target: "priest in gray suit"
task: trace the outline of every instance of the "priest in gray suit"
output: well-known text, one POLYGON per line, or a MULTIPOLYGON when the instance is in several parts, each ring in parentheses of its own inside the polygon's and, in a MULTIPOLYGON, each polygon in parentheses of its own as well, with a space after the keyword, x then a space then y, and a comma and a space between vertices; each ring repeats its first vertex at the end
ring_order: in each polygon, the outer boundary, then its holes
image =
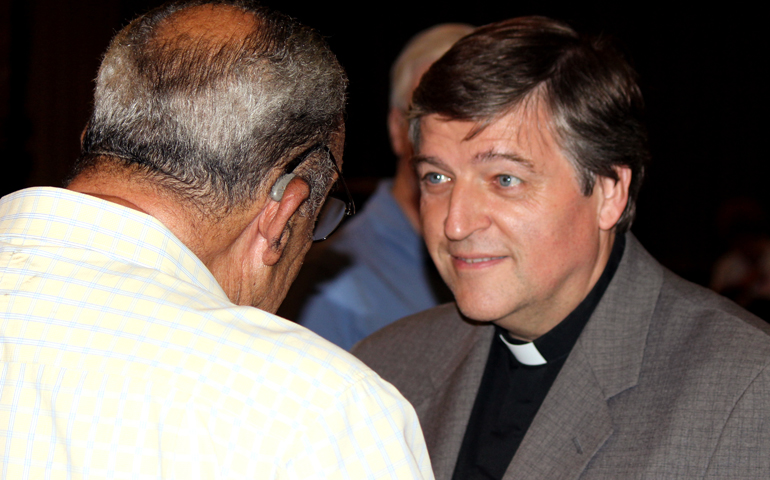
POLYGON ((767 325, 730 302, 675 276, 654 261, 629 231, 648 156, 642 99, 633 70, 608 41, 579 35, 567 25, 539 16, 488 24, 461 40, 424 75, 413 99, 411 131, 416 153, 414 164, 421 182, 421 221, 428 250, 457 301, 401 320, 360 343, 353 352, 401 390, 418 411, 437 479, 770 478, 770 336, 767 325))

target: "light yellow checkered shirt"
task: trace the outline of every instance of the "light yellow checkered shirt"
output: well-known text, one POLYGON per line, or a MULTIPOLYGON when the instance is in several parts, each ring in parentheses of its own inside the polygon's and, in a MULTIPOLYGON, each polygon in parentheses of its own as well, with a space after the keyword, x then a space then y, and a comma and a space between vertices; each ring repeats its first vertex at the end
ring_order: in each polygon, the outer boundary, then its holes
POLYGON ((433 478, 422 435, 413 409, 393 387, 351 356, 303 328, 257 309, 233 305, 206 267, 162 224, 150 216, 88 196, 55 188, 33 188, 7 196, 0 203, 0 328, 2 361, 0 403, 0 476, 4 479, 70 478, 74 479, 225 478, 306 479, 433 478))

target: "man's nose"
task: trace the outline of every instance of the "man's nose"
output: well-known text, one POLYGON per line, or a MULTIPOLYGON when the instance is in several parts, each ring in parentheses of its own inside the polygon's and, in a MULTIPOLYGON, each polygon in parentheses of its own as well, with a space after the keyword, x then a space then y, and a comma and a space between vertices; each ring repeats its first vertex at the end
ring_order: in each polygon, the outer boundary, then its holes
POLYGON ((489 227, 491 223, 485 203, 483 192, 479 191, 478 186, 458 182, 454 187, 450 196, 447 216, 445 222, 445 234, 448 239, 458 241, 467 238, 477 231, 483 230, 489 227))

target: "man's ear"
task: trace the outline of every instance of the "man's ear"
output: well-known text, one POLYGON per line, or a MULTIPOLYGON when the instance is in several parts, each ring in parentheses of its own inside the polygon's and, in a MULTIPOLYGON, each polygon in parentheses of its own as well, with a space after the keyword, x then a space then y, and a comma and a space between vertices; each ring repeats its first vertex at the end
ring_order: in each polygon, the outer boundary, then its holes
POLYGON ((83 146, 83 142, 87 131, 90 125, 90 121, 88 122, 87 122, 80 135, 80 143, 81 149, 83 146))
POLYGON ((611 230, 617 223, 626 207, 629 196, 629 188, 632 175, 631 168, 624 166, 617 166, 613 168, 618 176, 618 180, 603 176, 597 176, 596 187, 599 191, 600 196, 599 227, 603 230, 611 230))
POLYGON ((258 221, 259 233, 268 243, 263 251, 262 258, 263 265, 274 266, 280 259, 291 235, 291 230, 288 226, 290 220, 310 194, 310 189, 307 183, 298 177, 293 177, 286 186, 280 199, 276 200, 270 197, 258 221))
POLYGON ((395 155, 399 158, 406 154, 406 153, 410 147, 408 135, 408 125, 405 113, 401 110, 397 108, 391 108, 388 117, 388 128, 391 146, 395 155))

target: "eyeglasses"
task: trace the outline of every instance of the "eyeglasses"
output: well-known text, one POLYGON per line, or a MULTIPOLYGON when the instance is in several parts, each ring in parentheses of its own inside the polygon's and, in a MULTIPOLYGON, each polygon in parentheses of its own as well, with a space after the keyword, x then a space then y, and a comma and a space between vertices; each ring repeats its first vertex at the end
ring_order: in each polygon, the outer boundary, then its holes
POLYGON ((312 238, 314 242, 319 242, 325 240, 338 229, 344 219, 355 214, 355 206, 354 202, 333 154, 329 147, 321 143, 320 148, 327 153, 337 176, 337 180, 331 189, 317 216, 312 238), (344 194, 344 199, 340 197, 344 194))
POLYGON ((270 193, 270 197, 276 201, 281 201, 285 188, 295 175, 293 171, 312 154, 320 150, 327 153, 337 176, 337 180, 330 191, 316 218, 312 238, 313 242, 319 242, 328 238, 340 225, 345 217, 355 214, 355 206, 351 195, 339 169, 335 158, 328 146, 321 143, 317 143, 306 149, 286 165, 284 174, 276 182, 270 193), (345 199, 337 198, 344 193, 345 199))

